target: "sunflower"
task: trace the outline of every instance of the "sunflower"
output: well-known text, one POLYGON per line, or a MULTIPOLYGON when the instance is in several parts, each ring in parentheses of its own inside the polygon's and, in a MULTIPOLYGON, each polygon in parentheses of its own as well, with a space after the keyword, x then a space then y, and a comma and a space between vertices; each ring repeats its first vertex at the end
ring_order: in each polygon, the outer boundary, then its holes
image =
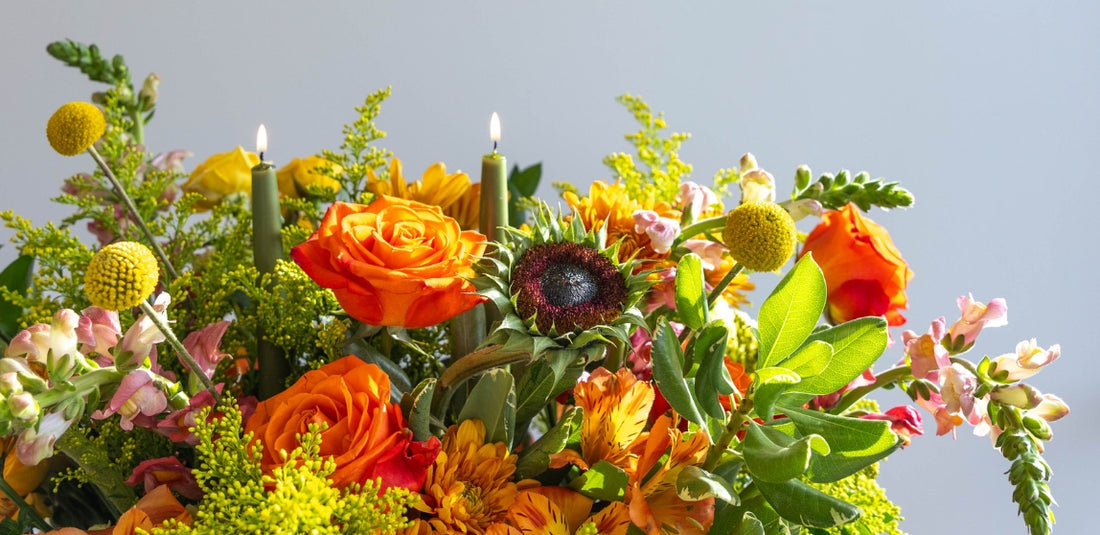
POLYGON ((441 451, 433 464, 428 470, 420 501, 411 507, 421 514, 403 534, 408 535, 467 533, 484 533, 492 524, 503 521, 508 508, 516 499, 519 489, 513 478, 517 458, 503 442, 486 443, 486 427, 480 420, 469 419, 449 428, 443 438, 441 451))
POLYGON ((537 358, 552 350, 557 357, 569 362, 584 353, 591 360, 601 357, 608 344, 617 340, 626 346, 630 332, 645 324, 638 305, 649 286, 644 273, 634 274, 637 263, 633 261, 621 262, 617 244, 605 247, 606 236, 603 232, 586 231, 578 217, 565 225, 543 204, 536 213, 533 226, 527 230, 508 228, 495 258, 486 257, 477 268, 480 275, 472 281, 482 294, 492 299, 503 319, 486 340, 485 345, 497 344, 510 349, 519 349, 537 358))
POLYGON ((447 216, 456 219, 463 230, 477 229, 479 222, 480 183, 471 185, 468 175, 462 172, 448 174, 445 165, 440 162, 434 163, 425 170, 420 181, 409 183, 404 181, 401 161, 395 157, 391 159, 387 180, 377 177, 372 170, 368 169, 367 189, 376 195, 388 195, 440 207, 447 216))
POLYGON ((605 230, 609 243, 619 242, 619 259, 633 258, 646 259, 656 259, 668 256, 656 253, 649 245, 651 241, 646 234, 635 232, 634 212, 641 210, 652 210, 660 216, 679 221, 681 216, 680 212, 664 201, 644 200, 636 200, 629 197, 626 189, 620 181, 610 185, 602 181, 595 181, 591 184, 588 197, 581 197, 573 192, 564 192, 563 197, 573 211, 573 217, 579 219, 587 230, 594 231, 605 230))

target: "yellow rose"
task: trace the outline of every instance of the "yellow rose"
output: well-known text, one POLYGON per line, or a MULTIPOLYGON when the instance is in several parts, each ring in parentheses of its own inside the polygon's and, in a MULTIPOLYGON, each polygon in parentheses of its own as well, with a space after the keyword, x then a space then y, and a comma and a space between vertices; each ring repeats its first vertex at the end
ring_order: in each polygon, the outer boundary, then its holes
POLYGON ((259 163, 259 156, 255 153, 246 151, 239 145, 235 150, 214 155, 195 168, 182 188, 184 192, 194 192, 202 195, 207 199, 194 205, 200 210, 208 210, 227 196, 236 193, 251 194, 251 168, 259 163))
MULTIPOLYGON (((339 190, 340 186, 339 182, 318 172, 317 169, 328 162, 323 158, 315 155, 304 158, 295 158, 277 171, 278 188, 281 195, 291 198, 299 198, 299 189, 304 191, 306 187, 312 184, 319 184, 333 191, 339 190)), ((339 170, 339 166, 334 167, 339 170)))

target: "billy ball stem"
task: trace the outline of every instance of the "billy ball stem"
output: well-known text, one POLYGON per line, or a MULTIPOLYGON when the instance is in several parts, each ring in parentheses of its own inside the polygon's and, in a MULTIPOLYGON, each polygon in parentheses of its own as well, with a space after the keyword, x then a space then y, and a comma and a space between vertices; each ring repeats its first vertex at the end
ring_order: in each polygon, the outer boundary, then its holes
POLYGON ((93 145, 86 149, 108 179, 139 227, 143 232, 154 252, 163 265, 168 277, 168 283, 180 276, 158 243, 155 237, 144 221, 133 202, 120 183, 93 145))
POLYGON ((203 385, 213 396, 216 403, 221 398, 210 378, 205 375, 198 364, 182 344, 168 325, 162 321, 158 314, 148 302, 143 300, 139 305, 143 311, 160 331, 165 335, 166 339, 175 351, 179 359, 190 368, 190 370, 198 376, 203 385))

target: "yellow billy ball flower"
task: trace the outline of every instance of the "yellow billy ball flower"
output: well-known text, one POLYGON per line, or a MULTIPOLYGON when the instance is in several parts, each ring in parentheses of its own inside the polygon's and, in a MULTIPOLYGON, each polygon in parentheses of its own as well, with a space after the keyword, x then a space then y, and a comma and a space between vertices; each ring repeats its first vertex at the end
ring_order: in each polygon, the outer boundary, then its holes
POLYGON ((74 156, 86 150, 105 133, 106 122, 102 113, 95 105, 84 102, 70 102, 60 107, 50 118, 47 125, 47 137, 52 147, 59 153, 66 156, 74 156))
POLYGON ((85 292, 93 305, 112 311, 128 310, 136 306, 154 291, 159 277, 158 263, 152 252, 142 244, 134 242, 118 242, 101 248, 89 263, 85 276, 85 292))
POLYGON ((794 220, 784 208, 774 202, 753 202, 743 204, 729 212, 723 234, 723 239, 733 259, 749 269, 756 271, 774 271, 779 269, 792 254, 797 240, 794 220))

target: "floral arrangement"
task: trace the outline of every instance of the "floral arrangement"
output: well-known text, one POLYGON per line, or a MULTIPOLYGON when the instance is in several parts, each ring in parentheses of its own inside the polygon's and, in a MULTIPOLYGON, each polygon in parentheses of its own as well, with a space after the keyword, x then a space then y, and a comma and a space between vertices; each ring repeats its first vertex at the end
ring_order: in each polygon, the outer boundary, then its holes
POLYGON ((1031 534, 1050 533, 1054 519, 1043 446, 1053 435, 1048 424, 1069 413, 1065 402, 1024 382, 1061 353, 1028 340, 997 357, 970 357, 981 330, 1005 324, 1006 301, 960 297, 958 320, 934 319, 925 332, 889 330, 906 324, 907 284, 914 275, 884 228, 863 215, 873 208, 910 207, 914 197, 898 184, 844 171, 815 178, 805 165, 795 171, 791 198, 777 202, 777 181, 748 153, 707 186, 689 180, 692 167, 677 156, 686 134, 665 135, 666 122, 638 97, 619 97, 642 127, 626 137, 636 150, 604 159, 614 176, 583 192, 566 183, 555 183, 568 209, 555 212, 535 196, 542 168, 514 166, 505 184, 476 183, 435 163, 416 181, 407 181, 400 160, 374 144, 386 135, 374 125, 389 89, 370 94, 344 132, 344 144, 272 170, 271 195, 258 193, 270 166, 241 147, 211 156, 186 174, 187 151, 149 152, 144 131, 157 106, 157 75, 135 88, 123 58, 106 59, 96 47, 66 41, 50 44, 48 53, 107 87, 90 100, 62 105, 47 123, 47 141, 63 156, 90 154, 96 166, 66 180, 56 201, 74 207, 70 218, 38 227, 9 210, 0 214, 21 256, 0 273, 0 423, 4 469, 1 533, 319 533, 656 534, 899 533, 900 510, 876 483, 877 463, 924 433, 921 411, 909 404, 883 410, 869 395, 882 388, 899 388, 934 419, 938 436, 968 423, 1008 460, 1012 496, 1031 534), (771 271, 781 279, 753 315, 744 294, 771 271), (83 223, 99 241, 85 244, 71 232, 83 223), (820 220, 807 235, 795 228, 801 219, 820 220), (272 228, 273 249, 259 237, 272 228))

